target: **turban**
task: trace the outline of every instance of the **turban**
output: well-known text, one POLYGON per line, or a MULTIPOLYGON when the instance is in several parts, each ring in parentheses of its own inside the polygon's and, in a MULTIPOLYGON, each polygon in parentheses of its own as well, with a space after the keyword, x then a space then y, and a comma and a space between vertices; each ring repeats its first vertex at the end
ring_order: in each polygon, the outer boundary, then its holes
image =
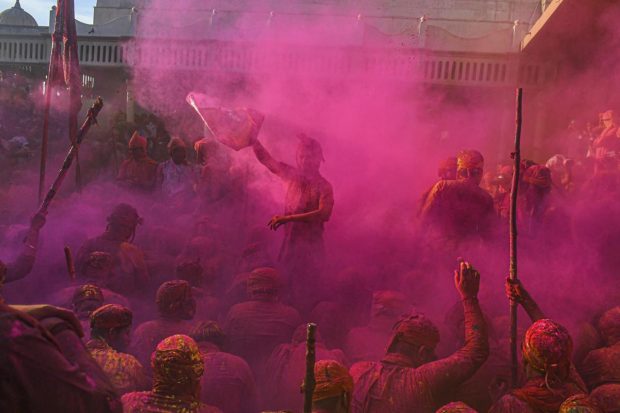
POLYGON ((570 397, 563 402, 560 408, 558 413, 602 413, 602 411, 598 405, 586 394, 577 394, 570 397))
POLYGON ((74 293, 72 297, 72 303, 75 305, 79 304, 85 301, 94 301, 99 302, 100 305, 103 304, 104 299, 103 294, 101 290, 98 286, 91 284, 85 284, 75 289, 74 293))
POLYGON ((129 147, 130 149, 137 148, 141 148, 146 149, 147 145, 147 141, 145 137, 139 135, 137 131, 135 131, 132 136, 129 142, 129 147))
POLYGON ((541 165, 533 165, 526 169, 523 175, 523 180, 527 183, 537 187, 544 188, 551 188, 551 173, 550 169, 545 166, 541 165))
POLYGON ((438 409, 436 413, 476 413, 476 411, 463 402, 457 401, 459 402, 452 402, 438 409))
POLYGON ((347 394, 347 400, 351 402, 351 394, 353 391, 353 380, 346 367, 334 360, 321 360, 316 362, 314 367, 315 381, 315 387, 312 398, 313 402, 338 397, 343 394, 347 394))
POLYGON ((168 149, 171 154, 175 149, 180 148, 186 149, 187 147, 184 141, 177 137, 173 137, 175 138, 172 138, 168 145, 168 149))
POLYGON ((300 142, 299 143, 298 151, 303 151, 313 156, 318 157, 322 161, 324 161, 323 152, 320 143, 316 140, 302 133, 297 135, 300 142))
POLYGON ((156 388, 162 385, 183 385, 196 382, 203 375, 204 369, 203 361, 196 343, 193 339, 185 335, 178 334, 166 338, 159 343, 156 348, 151 357, 151 363, 153 370, 154 387, 156 388))
POLYGON ((180 310, 186 301, 192 298, 191 286, 187 281, 181 280, 165 281, 158 289, 156 295, 156 303, 161 314, 173 314, 180 310))
POLYGON ((110 223, 115 223, 120 224, 126 226, 134 226, 142 223, 142 219, 139 216, 136 209, 129 204, 121 203, 116 206, 106 220, 110 223))
POLYGON ((372 310, 373 316, 383 315, 394 316, 400 316, 408 312, 409 308, 404 295, 400 292, 388 290, 381 291, 377 291, 373 293, 372 302, 372 310))
POLYGON ((92 312, 90 318, 90 324, 92 329, 98 329, 105 330, 115 328, 129 327, 132 323, 132 312, 128 308, 115 304, 107 304, 92 312))
POLYGON ((564 155, 560 154, 556 154, 547 160, 545 166, 551 170, 555 171, 559 171, 563 170, 566 165, 568 160, 564 155))
POLYGON ((256 269, 251 272, 248 278, 247 283, 247 288, 249 292, 264 290, 274 290, 278 288, 280 279, 278 271, 276 269, 269 267, 262 267, 256 269))
POLYGON ((482 169, 484 165, 484 159, 481 153, 475 150, 461 150, 457 156, 457 170, 478 168, 482 169))
POLYGON ((598 322, 598 329, 602 337, 607 344, 611 345, 620 340, 620 307, 614 307, 604 313, 601 317, 598 322))
POLYGON ((425 346, 431 349, 434 349, 440 340, 439 331, 431 321, 422 314, 413 315, 407 316, 398 321, 393 328, 393 336, 391 342, 396 340, 417 346, 425 346))
POLYGON ((532 368, 540 373, 546 374, 550 371, 559 369, 563 376, 567 375, 572 351, 572 340, 567 330, 562 326, 549 319, 541 319, 532 324, 526 332, 522 345, 523 357, 532 368))
POLYGON ((200 342, 208 342, 213 343, 220 346, 224 343, 225 335, 223 331, 220 327, 217 322, 213 321, 204 321, 197 326, 193 329, 190 335, 195 341, 200 342))

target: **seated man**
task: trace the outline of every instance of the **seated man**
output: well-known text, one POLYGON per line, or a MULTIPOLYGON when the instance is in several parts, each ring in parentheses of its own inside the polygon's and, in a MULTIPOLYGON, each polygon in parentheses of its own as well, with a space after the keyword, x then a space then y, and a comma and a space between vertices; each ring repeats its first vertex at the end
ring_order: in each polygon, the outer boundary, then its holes
POLYGON ((116 206, 107 218, 107 225, 103 235, 87 240, 78 251, 76 259, 76 267, 81 278, 93 278, 93 275, 83 273, 85 268, 94 266, 91 255, 94 252, 102 252, 110 254, 113 260, 113 271, 114 277, 105 280, 105 287, 122 294, 128 294, 137 292, 150 280, 142 251, 132 243, 137 227, 142 221, 135 208, 130 205, 122 203, 116 206))
POLYGON ((199 399, 200 389, 200 379, 204 372, 203 361, 196 343, 190 337, 183 335, 173 335, 163 340, 157 345, 151 361, 151 365, 153 372, 153 386, 151 391, 128 393, 122 397, 123 413, 169 412, 198 413, 222 413, 219 409, 202 404, 199 399))
POLYGON ((124 352, 130 343, 130 334, 132 322, 132 312, 126 308, 112 303, 101 307, 94 311, 91 316, 91 339, 86 345, 91 355, 97 362, 108 376, 119 394, 148 388, 149 383, 142 366, 135 357, 124 352))
POLYGON ((487 359, 489 350, 486 325, 477 298, 480 279, 479 273, 468 263, 462 262, 459 269, 455 273, 455 286, 461 297, 465 316, 465 345, 455 353, 444 359, 436 360, 435 349, 439 341, 439 332, 432 322, 422 315, 407 316, 394 326, 392 339, 388 346, 386 355, 380 362, 366 363, 354 373, 356 385, 353 397, 352 412, 357 413, 380 413, 433 412, 442 405, 450 391, 471 377, 487 359))
POLYGON ((584 360, 581 371, 585 381, 591 391, 591 397, 596 400, 605 412, 620 411, 620 307, 614 307, 603 314, 600 318, 597 324, 598 330, 605 346, 599 349, 594 350, 589 353, 584 360))
POLYGON ((0 412, 91 412, 95 413, 120 412, 121 408, 119 400, 107 378, 96 363, 91 359, 80 340, 81 330, 79 322, 69 311, 47 306, 8 306, 0 301, 0 412))
POLYGON ((137 327, 134 333, 134 338, 130 352, 136 356, 143 366, 147 366, 150 360, 151 354, 160 341, 169 336, 176 334, 186 334, 190 332, 193 326, 190 320, 194 319, 196 305, 189 282, 178 280, 171 280, 163 283, 156 292, 156 302, 159 314, 158 318, 154 320, 144 322, 137 327))
POLYGON ((212 321, 202 322, 195 328, 190 335, 196 342, 204 361, 205 371, 201 380, 201 401, 205 403, 219 408, 226 413, 252 413, 256 412, 257 394, 253 374, 247 363, 241 358, 223 351, 222 350, 225 339, 224 334, 216 322, 212 321))
POLYGON ((353 379, 344 366, 336 361, 332 360, 322 360, 317 362, 314 367, 315 381, 315 388, 312 397, 312 413, 350 413, 353 388, 353 379))
POLYGON ((255 373, 263 371, 263 364, 276 346, 289 341, 295 329, 301 322, 301 318, 297 310, 279 302, 280 276, 274 268, 260 268, 253 270, 247 281, 247 287, 248 301, 234 305, 230 310, 224 322, 224 330, 229 341, 231 352, 244 358, 253 369, 255 373))

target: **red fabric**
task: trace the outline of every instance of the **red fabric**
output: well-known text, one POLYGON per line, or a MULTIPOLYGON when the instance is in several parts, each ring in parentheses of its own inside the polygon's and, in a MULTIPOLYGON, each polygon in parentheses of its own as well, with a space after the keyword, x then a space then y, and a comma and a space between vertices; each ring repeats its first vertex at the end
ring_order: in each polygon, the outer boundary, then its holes
POLYGON ((531 407, 537 411, 543 413, 554 413, 558 411, 562 403, 569 397, 583 392, 585 390, 577 384, 571 381, 564 383, 559 387, 554 387, 552 391, 546 386, 544 377, 536 377, 528 381, 523 387, 512 392, 515 397, 525 402, 531 407))

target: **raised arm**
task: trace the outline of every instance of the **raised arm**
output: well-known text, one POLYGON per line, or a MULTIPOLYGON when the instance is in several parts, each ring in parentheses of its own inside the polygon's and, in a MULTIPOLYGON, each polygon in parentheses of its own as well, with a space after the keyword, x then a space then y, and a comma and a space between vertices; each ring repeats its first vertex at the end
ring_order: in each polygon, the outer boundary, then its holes
POLYGON ((283 179, 287 179, 287 177, 291 175, 294 169, 290 166, 273 158, 263 145, 257 139, 253 145, 253 149, 256 156, 259 161, 273 173, 283 179))
POLYGON ((513 281, 507 278, 505 288, 507 297, 512 301, 516 301, 517 303, 521 304, 525 311, 526 311, 532 322, 546 318, 546 317, 538 305, 523 286, 519 280, 513 281))
POLYGON ((486 325, 477 297, 479 287, 480 275, 468 262, 461 262, 459 268, 454 275, 456 288, 460 294, 464 310, 465 342, 464 346, 449 357, 426 364, 418 368, 420 375, 427 383, 434 399, 440 399, 447 391, 469 379, 487 359, 489 354, 488 338, 486 325))

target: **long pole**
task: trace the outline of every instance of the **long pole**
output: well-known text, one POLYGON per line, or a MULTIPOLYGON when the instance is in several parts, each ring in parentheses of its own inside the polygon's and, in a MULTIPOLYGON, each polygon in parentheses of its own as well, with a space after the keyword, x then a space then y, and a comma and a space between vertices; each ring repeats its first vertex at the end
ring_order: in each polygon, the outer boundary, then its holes
MULTIPOLYGON (((510 193, 510 208, 509 212, 510 230, 510 264, 509 275, 510 281, 517 281, 517 202, 520 173, 521 154, 520 149, 522 122, 522 100, 523 92, 522 88, 518 88, 516 92, 516 121, 515 148, 512 155, 514 162, 511 192, 510 193)), ((516 388, 518 377, 517 342, 517 315, 518 303, 512 299, 510 302, 510 333, 511 367, 511 385, 516 388)))
POLYGON ((316 383, 315 380, 314 370, 316 354, 316 347, 315 349, 316 341, 316 324, 310 322, 307 326, 306 353, 306 370, 304 384, 304 413, 311 413, 312 409, 312 399, 316 383))
POLYGON ((103 102, 101 98, 97 98, 96 102, 92 106, 89 110, 86 119, 79 130, 77 134, 76 142, 71 144, 71 146, 56 177, 45 198, 41 204, 38 213, 46 214, 46 213, 51 202, 55 196, 68 172, 75 156, 78 147, 81 143, 92 124, 96 124, 96 118, 98 114, 103 106, 103 102))

